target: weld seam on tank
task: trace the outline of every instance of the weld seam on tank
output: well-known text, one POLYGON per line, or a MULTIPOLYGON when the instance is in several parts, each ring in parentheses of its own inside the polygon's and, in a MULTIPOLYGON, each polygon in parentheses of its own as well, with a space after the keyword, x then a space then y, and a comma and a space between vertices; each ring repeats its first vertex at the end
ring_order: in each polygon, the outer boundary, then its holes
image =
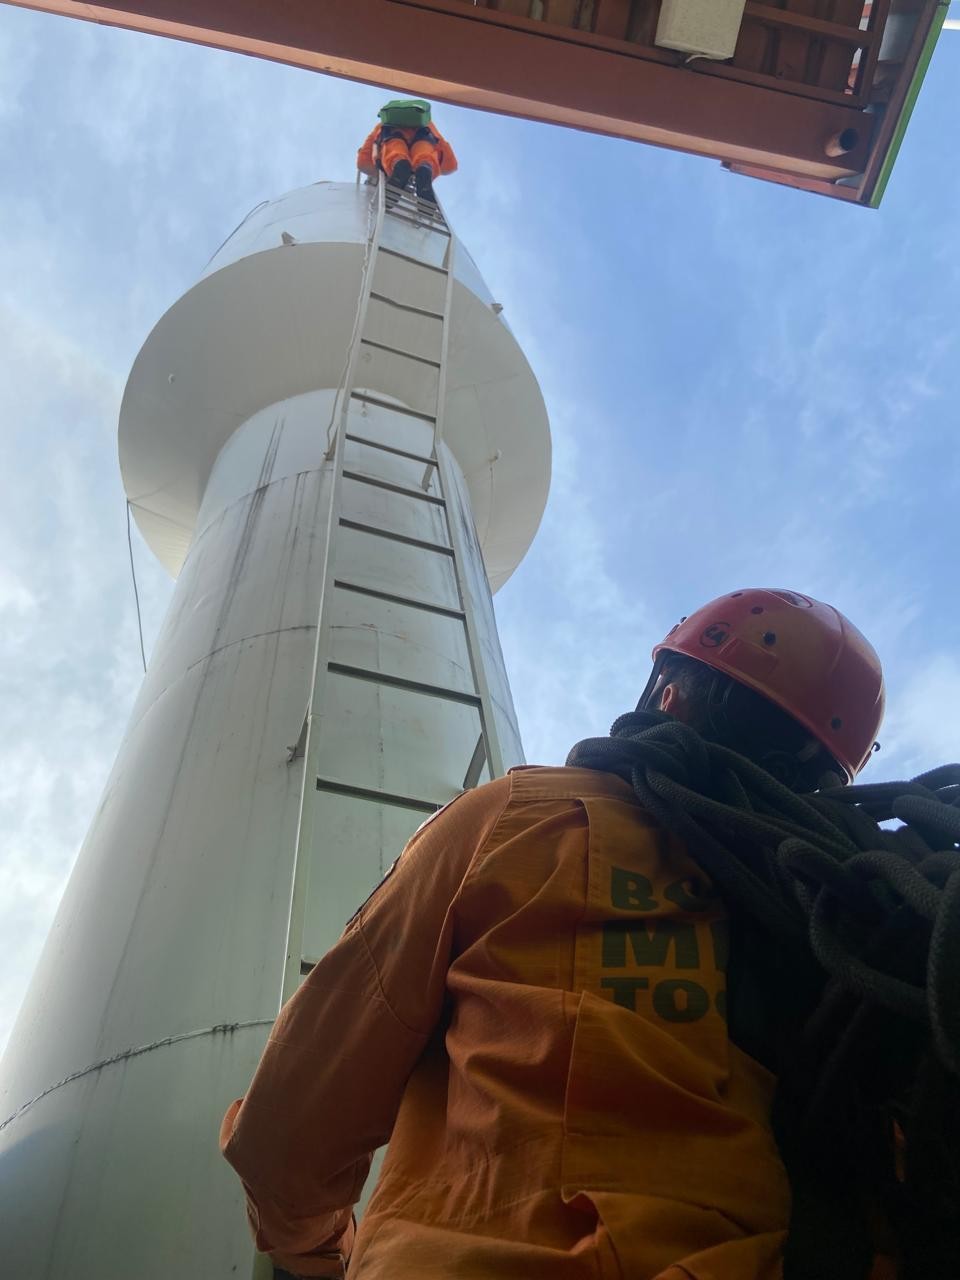
POLYGON ((276 1018, 217 1024, 213 1026, 162 1038, 147 1045, 124 1050, 90 1065, 63 1078, 20 1106, 17 1110, 0 1123, 0 1131, 31 1109, 34 1105, 59 1089, 101 1069, 145 1054, 152 1051, 186 1041, 211 1035, 232 1033, 239 1030, 262 1026, 272 1026, 276 1018))
POLYGON ((301 623, 243 636, 227 642, 197 658, 160 689, 152 699, 138 711, 137 707, 128 726, 128 732, 131 733, 142 725, 150 713, 178 686, 206 663, 237 646, 300 632, 315 632, 316 623, 301 623))
POLYGON ((189 674, 204 662, 240 644, 252 642, 257 640, 295 632, 316 630, 316 623, 300 623, 242 636, 227 642, 211 650, 185 668, 180 678, 189 674))

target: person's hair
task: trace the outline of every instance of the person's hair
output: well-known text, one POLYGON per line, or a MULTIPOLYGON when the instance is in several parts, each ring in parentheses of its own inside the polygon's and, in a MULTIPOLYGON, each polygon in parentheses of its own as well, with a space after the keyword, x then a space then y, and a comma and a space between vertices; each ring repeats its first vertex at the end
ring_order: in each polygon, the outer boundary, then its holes
POLYGON ((702 662, 682 654, 668 654, 658 684, 658 694, 669 683, 675 684, 685 699, 684 720, 706 739, 730 747, 762 767, 795 791, 812 791, 825 786, 842 785, 844 775, 838 764, 812 735, 793 717, 762 695, 702 662))

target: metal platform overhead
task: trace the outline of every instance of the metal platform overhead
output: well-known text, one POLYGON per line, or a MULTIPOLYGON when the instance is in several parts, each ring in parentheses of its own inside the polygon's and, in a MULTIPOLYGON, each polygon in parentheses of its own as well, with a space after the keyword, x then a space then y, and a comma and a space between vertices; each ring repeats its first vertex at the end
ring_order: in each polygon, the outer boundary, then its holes
POLYGON ((19 6, 189 40, 453 103, 613 135, 709 156, 741 173, 864 205, 879 205, 949 5, 949 0, 353 0, 286 0, 281 6, 253 0, 4 0, 19 6))

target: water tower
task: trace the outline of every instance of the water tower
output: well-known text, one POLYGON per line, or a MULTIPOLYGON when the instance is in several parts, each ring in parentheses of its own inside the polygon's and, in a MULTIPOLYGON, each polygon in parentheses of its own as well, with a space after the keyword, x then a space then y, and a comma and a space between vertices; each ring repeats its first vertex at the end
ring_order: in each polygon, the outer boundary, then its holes
POLYGON ((178 582, 138 699, 7 1051, 0 1082, 0 1249, 7 1274, 29 1280, 234 1280, 254 1267, 238 1181, 217 1153, 218 1119, 249 1080, 279 1005, 329 945, 425 816, 453 797, 523 759, 490 597, 519 564, 538 526, 549 483, 549 433, 536 379, 469 255, 444 222, 408 199, 385 211, 382 188, 320 182, 256 208, 218 251, 198 282, 159 321, 134 363, 121 410, 119 461, 139 530, 178 582))

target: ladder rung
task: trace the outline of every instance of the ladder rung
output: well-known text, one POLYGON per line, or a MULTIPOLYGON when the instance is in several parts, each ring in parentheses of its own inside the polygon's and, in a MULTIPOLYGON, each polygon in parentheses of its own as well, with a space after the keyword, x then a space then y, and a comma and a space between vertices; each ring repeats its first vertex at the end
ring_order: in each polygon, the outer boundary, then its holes
POLYGON ((386 211, 389 216, 413 224, 415 228, 429 232, 437 231, 447 236, 451 234, 448 226, 442 217, 431 211, 430 206, 415 207, 402 201, 400 204, 386 211))
POLYGON ((438 370, 442 367, 440 362, 429 358, 364 337, 360 338, 361 345, 366 345, 385 352, 393 354, 427 365, 438 370))
POLYGON ((378 252, 389 255, 408 262, 428 270, 447 275, 448 271, 446 267, 434 265, 424 260, 381 244, 379 248, 378 252))
POLYGON ((442 322, 444 318, 443 313, 430 310, 405 303, 375 291, 371 291, 369 296, 372 299, 400 309, 442 322))
POLYGON ((396 207, 386 210, 388 216, 412 226, 416 229, 426 231, 431 234, 436 233, 449 237, 451 232, 439 221, 434 222, 432 217, 427 221, 428 214, 420 217, 412 217, 402 212, 398 212, 396 207))
POLYGON ((422 196, 409 183, 402 187, 391 187, 384 193, 390 197, 387 208, 394 208, 397 204, 415 206, 424 205, 439 212, 439 206, 435 198, 431 199, 422 196))
POLYGON ((341 527, 363 532, 389 540, 395 541, 421 549, 448 556, 453 558, 454 552, 450 547, 387 530, 361 522, 340 516, 339 523, 341 527))
POLYGON ((436 460, 402 449, 350 433, 345 433, 345 439, 353 442, 362 444, 388 453, 422 463, 428 466, 437 467, 436 460))
POLYGON ((426 492, 419 488, 412 488, 350 470, 344 469, 342 473, 343 478, 365 484, 441 507, 445 505, 444 500, 426 492))
POLYGON ((317 777, 315 789, 352 798, 416 810, 420 812, 433 813, 442 806, 442 802, 432 802, 419 799, 341 783, 334 780, 317 777))
POLYGON ((477 708, 481 708, 481 698, 476 694, 469 694, 459 690, 417 681, 372 670, 335 662, 328 662, 328 672, 371 683, 381 684, 407 691, 416 693, 477 708))
POLYGON ((408 209, 413 209, 429 211, 445 224, 445 219, 436 200, 422 197, 408 187, 399 190, 389 204, 385 205, 387 213, 397 207, 408 209))
POLYGON ((436 416, 428 414, 395 404, 364 392, 353 390, 350 394, 352 399, 356 399, 407 416, 416 418, 432 424, 436 423, 436 416))
POLYGON ((465 622, 465 615, 462 611, 438 605, 411 597, 406 597, 342 580, 335 579, 333 584, 336 588, 386 602, 421 610, 462 622, 465 622))

